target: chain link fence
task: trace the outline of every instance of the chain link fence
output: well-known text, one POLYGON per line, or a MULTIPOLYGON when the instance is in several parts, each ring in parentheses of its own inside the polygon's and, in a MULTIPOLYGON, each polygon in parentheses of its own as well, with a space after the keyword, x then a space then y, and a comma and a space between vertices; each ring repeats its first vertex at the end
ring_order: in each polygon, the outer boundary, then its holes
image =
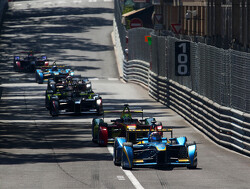
MULTIPOLYGON (((191 56, 191 75, 182 77, 175 75, 175 42, 180 40, 174 37, 168 36, 164 38, 161 36, 157 36, 152 33, 152 71, 160 76, 163 76, 176 82, 221 105, 236 109, 250 114, 250 53, 241 52, 233 50, 226 50, 202 43, 191 42, 190 50, 191 56)), ((135 44, 133 48, 138 48, 135 44)))
POLYGON ((151 48, 145 40, 145 36, 150 36, 150 32, 151 34, 153 31, 152 29, 142 28, 134 28, 136 29, 132 29, 128 30, 128 47, 129 51, 128 56, 128 60, 140 60, 148 62, 151 62, 151 48), (135 48, 136 47, 138 48, 135 48))

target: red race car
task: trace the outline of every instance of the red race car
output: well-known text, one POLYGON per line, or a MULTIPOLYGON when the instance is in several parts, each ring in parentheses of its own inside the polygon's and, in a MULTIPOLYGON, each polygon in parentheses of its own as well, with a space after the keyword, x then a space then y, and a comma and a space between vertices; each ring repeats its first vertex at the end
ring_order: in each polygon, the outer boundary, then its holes
POLYGON ((45 55, 39 56, 35 56, 36 52, 37 53, 39 52, 30 51, 26 51, 28 52, 20 52, 28 55, 22 57, 18 56, 14 56, 13 65, 15 71, 33 72, 39 67, 43 66, 47 66, 49 65, 49 61, 45 55))
MULTIPOLYGON (((121 111, 104 111, 103 118, 103 119, 95 118, 93 119, 92 124, 92 141, 99 144, 101 146, 106 146, 109 144, 113 144, 115 137, 126 137, 127 130, 144 129, 150 129, 155 124, 157 129, 161 130, 163 127, 161 121, 160 123, 152 124, 155 123, 155 118, 149 118, 143 119, 143 110, 130 110, 129 105, 125 103, 123 110, 121 111), (104 118, 105 113, 121 113, 120 118, 113 120, 112 119, 110 124, 104 122, 104 118), (142 119, 140 120, 132 118, 132 113, 141 113, 142 117, 142 119)), ((144 136, 139 134, 135 136, 134 137, 133 135, 134 139, 130 139, 130 141, 135 140, 139 137, 146 137, 144 136)))

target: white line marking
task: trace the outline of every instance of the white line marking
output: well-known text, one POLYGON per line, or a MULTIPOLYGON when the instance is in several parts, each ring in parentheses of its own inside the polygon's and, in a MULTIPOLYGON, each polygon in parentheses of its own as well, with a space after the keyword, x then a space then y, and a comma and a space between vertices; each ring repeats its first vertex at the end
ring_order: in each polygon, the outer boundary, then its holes
POLYGON ((104 2, 112 2, 114 0, 104 0, 104 2))
POLYGON ((124 176, 120 175, 118 175, 117 178, 119 181, 125 180, 124 176))
POLYGON ((74 0, 73 2, 77 4, 78 3, 82 3, 82 0, 74 0))
POLYGON ((89 2, 97 2, 97 0, 89 0, 89 2))
MULTIPOLYGON (((80 121, 78 122, 83 122, 85 121, 86 123, 86 119, 60 119, 60 117, 58 118, 53 118, 49 117, 45 120, 0 120, 0 123, 33 123, 34 121, 38 123, 72 123, 80 121)), ((90 119, 89 119, 90 121, 92 120, 90 119)))
POLYGON ((44 5, 52 5, 52 3, 50 2, 44 2, 44 5))
POLYGON ((116 80, 120 80, 117 78, 109 78, 107 79, 111 81, 116 80))
POLYGON ((89 78, 89 80, 99 80, 99 78, 89 78))
POLYGON ((13 96, 7 97, 9 96, 4 96, 0 98, 3 100, 21 100, 19 99, 23 100, 24 98, 31 99, 45 99, 45 96, 13 96))
MULTIPOLYGON (((45 86, 47 85, 43 85, 36 83, 7 83, 0 85, 3 87, 24 87, 39 86, 45 86)), ((45 84, 47 84, 46 82, 45 84)))
POLYGON ((145 189, 143 187, 132 173, 132 172, 128 170, 124 170, 121 168, 130 180, 135 187, 137 189, 145 189))
MULTIPOLYGON (((136 189, 144 189, 143 187, 136 178, 131 171, 127 170, 125 170, 121 168, 126 175, 129 179, 136 189)), ((107 146, 108 150, 113 157, 113 147, 109 146, 108 147, 107 146)))

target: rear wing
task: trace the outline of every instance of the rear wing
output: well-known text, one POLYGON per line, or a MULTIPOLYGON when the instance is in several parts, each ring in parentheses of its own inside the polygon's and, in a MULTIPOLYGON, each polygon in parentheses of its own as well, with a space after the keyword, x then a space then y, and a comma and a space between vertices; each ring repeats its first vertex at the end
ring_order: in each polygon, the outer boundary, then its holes
MULTIPOLYGON (((53 67, 53 65, 48 65, 50 66, 40 66, 40 69, 49 69, 53 67)), ((58 68, 65 68, 65 66, 63 65, 59 66, 56 67, 58 68)))
POLYGON ((143 109, 141 110, 136 110, 124 111, 126 112, 119 110, 104 110, 103 116, 103 120, 105 115, 106 114, 115 114, 130 113, 134 113, 141 114, 142 119, 143 121, 143 109))
POLYGON ((127 141, 134 143, 141 142, 139 141, 143 141, 146 139, 144 138, 149 138, 150 134, 155 131, 158 131, 160 133, 166 132, 170 132, 171 134, 171 139, 173 136, 173 130, 169 128, 170 129, 151 129, 153 128, 149 129, 138 129, 131 127, 130 129, 128 128, 126 132, 126 137, 127 141))
POLYGON ((120 113, 121 115, 120 117, 122 118, 125 114, 129 116, 130 117, 132 117, 131 113, 137 113, 141 114, 143 120, 143 111, 142 107, 141 110, 130 110, 130 108, 128 104, 124 104, 124 106, 123 110, 104 110, 103 116, 103 120, 104 118, 105 113, 108 114, 106 113, 111 113, 115 114, 120 113))
POLYGON ((173 138, 173 129, 172 128, 164 129, 140 129, 128 128, 127 133, 147 133, 156 131, 161 132, 170 132, 171 134, 171 138, 173 138))

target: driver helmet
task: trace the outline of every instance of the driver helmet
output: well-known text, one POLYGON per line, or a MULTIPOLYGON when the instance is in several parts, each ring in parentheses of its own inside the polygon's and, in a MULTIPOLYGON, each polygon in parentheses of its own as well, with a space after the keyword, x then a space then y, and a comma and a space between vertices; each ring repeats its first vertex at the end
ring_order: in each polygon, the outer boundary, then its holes
POLYGON ((124 114, 126 115, 123 115, 122 120, 123 118, 123 121, 128 123, 129 122, 133 121, 132 120, 131 116, 128 115, 128 114, 124 114))
POLYGON ((152 142, 156 142, 161 141, 161 136, 159 132, 154 132, 150 134, 150 141, 152 142))
POLYGON ((53 66, 52 69, 52 71, 57 71, 57 66, 53 66))
POLYGON ((71 82, 72 80, 72 76, 68 75, 66 78, 67 83, 68 82, 71 82))

